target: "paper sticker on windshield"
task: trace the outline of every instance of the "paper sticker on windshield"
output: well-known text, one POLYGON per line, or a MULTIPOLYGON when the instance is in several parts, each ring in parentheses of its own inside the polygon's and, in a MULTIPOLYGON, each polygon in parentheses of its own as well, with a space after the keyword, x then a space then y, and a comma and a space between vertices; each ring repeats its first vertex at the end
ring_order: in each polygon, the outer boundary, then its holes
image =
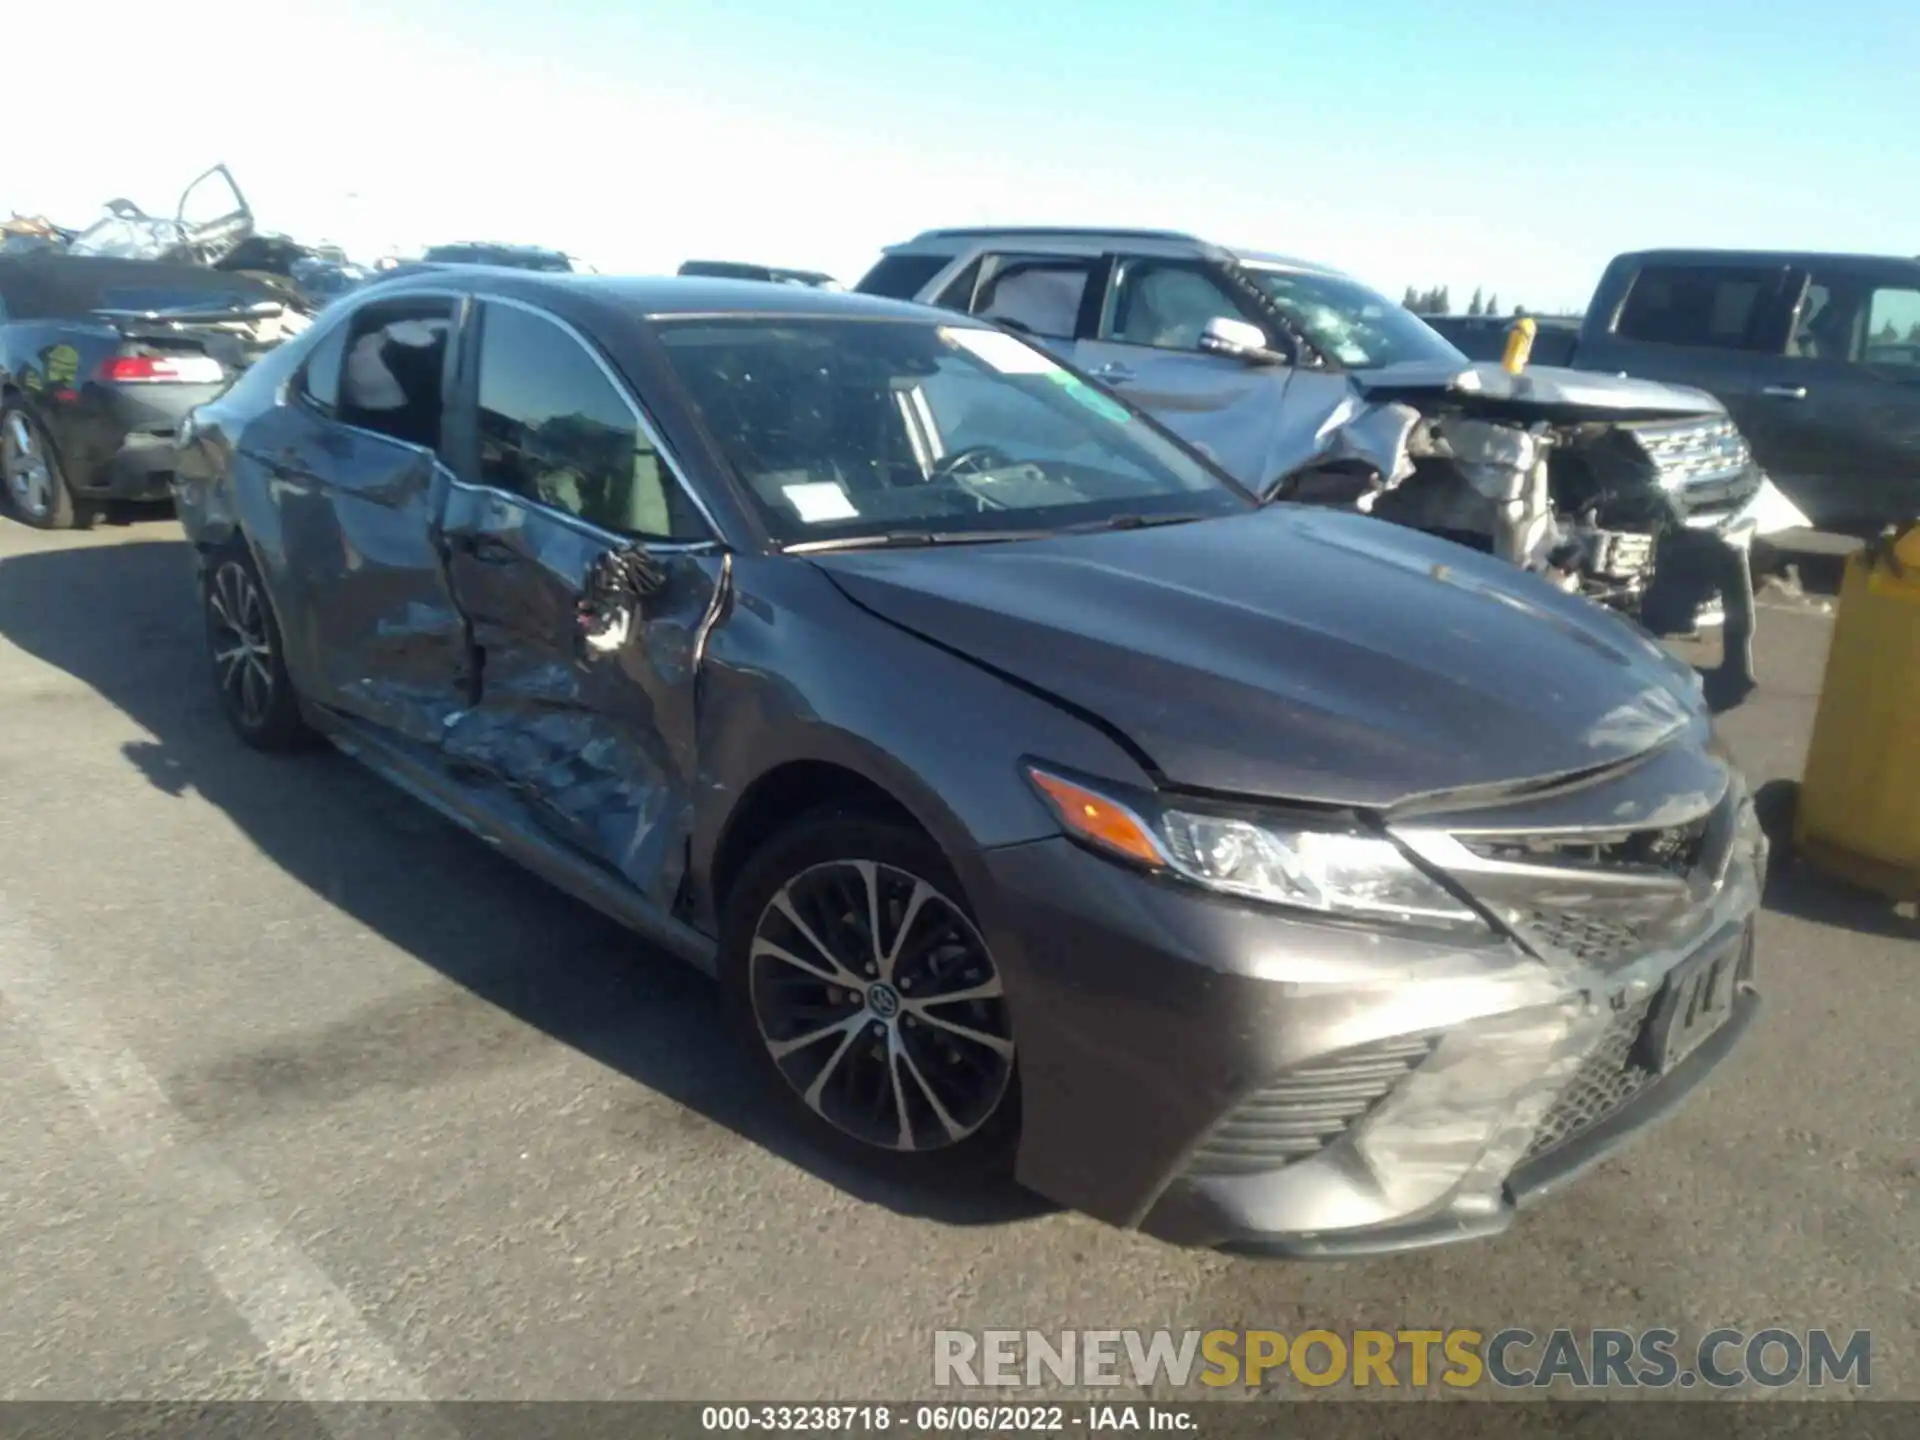
POLYGON ((839 484, 832 482, 793 483, 782 487, 782 493, 804 523, 815 524, 858 518, 858 513, 839 484))
POLYGON ((1133 417, 1123 405, 1063 370, 1057 370, 1048 375, 1050 379, 1064 389, 1069 396, 1093 412, 1114 423, 1127 423, 1133 417))
POLYGON ((967 351, 999 373, 1012 375, 1041 374, 1057 376, 1062 373, 1056 363, 1039 350, 1001 331, 980 329, 955 329, 942 327, 939 332, 943 340, 967 351))

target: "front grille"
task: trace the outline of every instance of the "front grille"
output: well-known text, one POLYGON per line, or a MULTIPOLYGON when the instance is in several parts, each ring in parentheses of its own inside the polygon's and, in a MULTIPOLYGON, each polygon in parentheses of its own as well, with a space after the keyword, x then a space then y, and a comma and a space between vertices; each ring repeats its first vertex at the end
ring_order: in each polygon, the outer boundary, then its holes
POLYGON ((1564 1145, 1620 1109, 1653 1078, 1652 1073, 1639 1064, 1635 1052, 1653 1002, 1651 996, 1617 1014, 1596 1047, 1555 1100, 1543 1118, 1521 1163, 1528 1162, 1564 1145))
POLYGON ((1751 454, 1743 438, 1730 418, 1708 419, 1633 426, 1631 432, 1656 469, 1665 484, 1689 489, 1700 484, 1711 484, 1738 476, 1751 465, 1751 454))
POLYGON ((1759 475, 1753 468, 1751 450, 1730 418, 1689 420, 1630 427, 1630 433, 1653 465, 1663 487, 1682 498, 1687 509, 1694 512, 1730 508, 1745 502, 1759 486, 1759 475))
POLYGON ((1388 1096, 1433 1051, 1433 1037, 1401 1037, 1356 1048, 1292 1070, 1244 1099, 1215 1126, 1190 1160, 1188 1174, 1196 1176, 1242 1175, 1274 1171, 1324 1150, 1388 1096))
POLYGON ((1461 841, 1473 854, 1495 861, 1589 868, 1653 870, 1684 877, 1700 863, 1709 833, 1709 819, 1705 816, 1684 825, 1603 834, 1466 836, 1461 841))
POLYGON ((1642 926, 1629 921, 1604 918, 1591 912, 1535 909, 1518 914, 1513 921, 1531 944, 1569 958, 1579 964, 1608 972, 1633 961, 1653 947, 1642 926))

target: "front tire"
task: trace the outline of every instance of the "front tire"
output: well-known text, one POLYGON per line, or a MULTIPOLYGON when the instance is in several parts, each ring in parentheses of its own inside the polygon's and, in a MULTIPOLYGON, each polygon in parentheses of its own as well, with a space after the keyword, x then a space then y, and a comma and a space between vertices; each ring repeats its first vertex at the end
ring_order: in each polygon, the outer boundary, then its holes
POLYGON ((285 667, 280 631, 255 564, 243 544, 235 543, 211 554, 205 567, 202 588, 209 656, 221 708, 238 736, 251 748, 272 752, 302 749, 312 736, 301 717, 298 699, 285 667))
POLYGON ((923 832, 894 820, 829 809, 805 817, 770 840, 748 863, 725 901, 721 961, 737 1026, 770 1083, 807 1116, 816 1134, 862 1160, 916 1178, 958 1173, 1000 1176, 1011 1168, 1019 1117, 1013 1024, 1002 980, 945 855, 923 832))
POLYGON ((96 513, 92 506, 76 503, 59 458, 44 429, 22 401, 16 398, 0 404, 0 485, 4 486, 6 505, 15 517, 33 528, 54 531, 88 527, 96 513))

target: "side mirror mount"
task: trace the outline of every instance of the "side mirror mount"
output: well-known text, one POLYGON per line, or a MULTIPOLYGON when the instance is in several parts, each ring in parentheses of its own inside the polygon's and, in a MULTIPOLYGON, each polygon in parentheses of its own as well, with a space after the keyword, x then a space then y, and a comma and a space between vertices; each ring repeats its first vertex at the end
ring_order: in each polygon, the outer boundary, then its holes
POLYGON ((631 639, 649 601, 666 587, 667 571, 640 541, 600 553, 588 564, 576 609, 582 648, 588 658, 617 651, 631 639))
POLYGON ((1251 364, 1288 364, 1287 356, 1270 345, 1268 336, 1261 327, 1248 321, 1220 316, 1206 321, 1199 342, 1199 349, 1206 353, 1241 360, 1251 364))

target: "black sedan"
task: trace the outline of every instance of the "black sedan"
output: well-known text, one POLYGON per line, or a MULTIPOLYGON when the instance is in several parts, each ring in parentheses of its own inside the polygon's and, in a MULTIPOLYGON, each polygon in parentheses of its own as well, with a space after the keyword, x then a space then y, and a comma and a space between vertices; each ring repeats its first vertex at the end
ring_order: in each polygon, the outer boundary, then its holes
POLYGON ((0 257, 0 490, 14 517, 39 528, 62 529, 89 522, 107 501, 165 499, 169 492, 175 429, 189 409, 214 397, 256 356, 304 324, 272 289, 250 278, 197 267, 142 260, 40 253, 0 257))
POLYGON ((399 278, 348 298, 191 417, 181 440, 179 510, 199 559, 212 678, 240 737, 268 750, 322 735, 536 871, 724 982, 752 1059, 828 1140, 902 1167, 1000 1164, 1053 1199, 1174 1241, 1331 1255, 1483 1235, 1684 1096, 1725 1055, 1754 1013, 1752 921, 1764 848, 1743 783, 1716 745, 1692 675, 1623 623, 1487 557, 1359 516, 1261 506, 1151 421, 1016 337, 963 316, 796 286, 452 271, 399 278))

